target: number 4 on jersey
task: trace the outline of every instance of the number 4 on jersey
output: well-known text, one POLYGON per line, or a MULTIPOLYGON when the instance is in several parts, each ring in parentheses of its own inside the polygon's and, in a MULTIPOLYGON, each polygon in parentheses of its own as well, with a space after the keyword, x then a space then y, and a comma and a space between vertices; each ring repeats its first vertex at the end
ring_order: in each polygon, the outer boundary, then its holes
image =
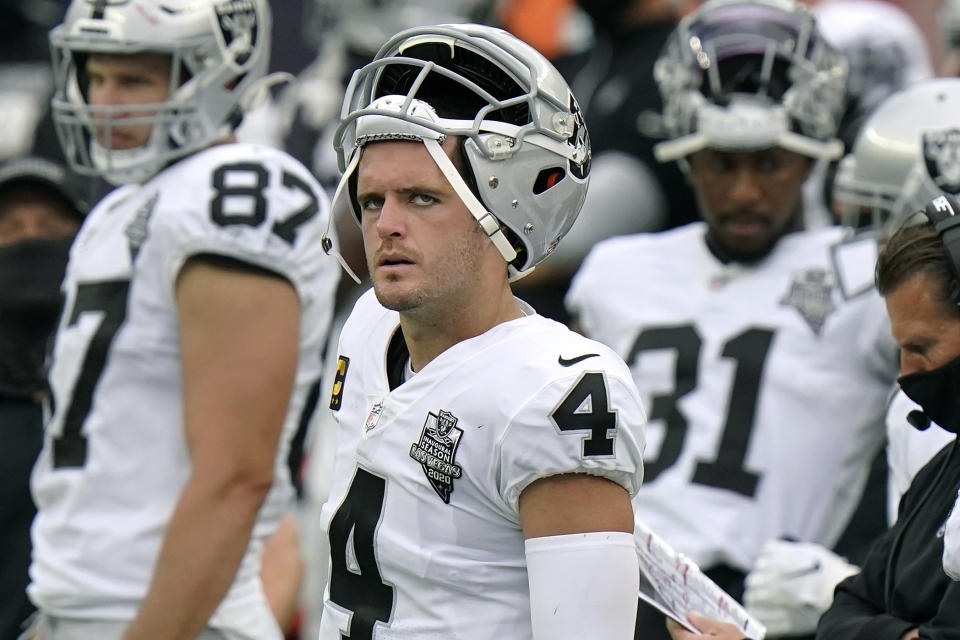
POLYGON ((617 414, 609 409, 607 386, 603 374, 599 372, 585 372, 552 413, 551 418, 561 432, 589 433, 583 442, 583 457, 614 456, 614 435, 617 424, 617 414))
POLYGON ((330 523, 329 532, 331 560, 330 600, 352 613, 346 638, 353 640, 373 640, 374 625, 378 622, 388 623, 392 615, 394 595, 394 588, 382 580, 376 557, 375 535, 382 513, 387 480, 358 467, 347 494, 330 523))

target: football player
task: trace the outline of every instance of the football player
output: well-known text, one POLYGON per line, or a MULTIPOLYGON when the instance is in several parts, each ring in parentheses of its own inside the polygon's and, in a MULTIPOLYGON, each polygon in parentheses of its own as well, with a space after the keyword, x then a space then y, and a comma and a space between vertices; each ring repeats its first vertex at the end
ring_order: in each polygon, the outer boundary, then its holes
MULTIPOLYGON (((842 250, 847 231, 837 227, 804 229, 803 185, 817 159, 836 159, 842 148, 834 133, 844 106, 845 61, 821 35, 807 8, 787 0, 711 0, 681 21, 656 64, 655 72, 664 100, 664 122, 672 137, 657 148, 660 159, 679 161, 698 200, 703 220, 668 232, 621 237, 597 245, 574 280, 566 302, 586 334, 611 346, 628 363, 650 412, 645 484, 638 495, 636 517, 690 558, 737 599, 743 595, 745 578, 767 543, 791 540, 834 547, 857 505, 872 460, 882 443, 884 402, 897 373, 895 350, 881 300, 872 287, 873 242, 863 252, 842 250)), ((800 582, 831 585, 854 569, 839 557, 802 556, 781 573, 800 582)), ((780 611, 752 610, 773 635, 810 633, 828 601, 803 608, 803 620, 782 619, 780 611)), ((642 606, 637 629, 663 628, 661 615, 642 606)), ((805 593, 809 587, 778 580, 789 593, 805 593)))
POLYGON ((611 350, 543 317, 512 295, 509 280, 522 276, 549 255, 576 219, 585 195, 590 164, 589 140, 576 101, 559 73, 531 47, 501 29, 465 24, 414 28, 392 37, 350 83, 336 140, 344 173, 338 192, 346 194, 361 230, 373 289, 360 298, 342 330, 331 405, 339 423, 338 446, 330 494, 320 517, 330 542, 331 568, 320 626, 320 639, 506 638, 546 640, 632 638, 639 581, 631 499, 641 483, 644 413, 627 367, 611 350))
MULTIPOLYGON (((960 452, 955 441, 946 444, 916 475, 901 502, 901 518, 874 543, 859 572, 838 584, 832 604, 818 623, 816 640, 844 640, 850 638, 887 638, 905 640, 920 638, 952 638, 960 622, 960 587, 940 571, 941 559, 948 574, 953 570, 951 540, 943 532, 955 524, 956 488, 960 479, 960 452)), ((894 232, 881 250, 876 271, 877 286, 883 297, 899 347, 902 373, 899 383, 905 394, 920 408, 920 415, 954 434, 960 429, 960 407, 957 402, 960 331, 957 242, 955 219, 957 208, 946 196, 939 196, 925 207, 926 222, 908 225, 894 232)), ((737 640, 742 636, 734 625, 692 618, 714 637, 737 640)), ((674 640, 690 640, 694 637, 672 622, 669 629, 674 640)))
POLYGON ((307 169, 283 153, 268 147, 232 143, 232 131, 265 83, 272 30, 267 1, 172 0, 162 3, 73 0, 51 39, 57 85, 52 112, 65 153, 75 170, 121 184, 90 213, 73 246, 63 286, 65 306, 56 337, 50 376, 54 403, 31 485, 40 511, 33 525, 34 553, 29 594, 42 613, 31 634, 39 638, 282 638, 258 577, 263 542, 277 527, 293 493, 285 462, 292 433, 309 412, 308 394, 317 381, 339 271, 324 254, 320 242, 327 220, 327 201, 307 169))

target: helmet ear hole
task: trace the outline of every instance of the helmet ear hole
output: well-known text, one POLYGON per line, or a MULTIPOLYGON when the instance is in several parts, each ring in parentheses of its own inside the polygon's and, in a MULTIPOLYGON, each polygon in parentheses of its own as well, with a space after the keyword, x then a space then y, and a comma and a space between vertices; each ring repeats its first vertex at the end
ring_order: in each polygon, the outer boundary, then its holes
POLYGON ((536 179, 533 186, 533 194, 538 195, 553 187, 565 178, 566 174, 565 170, 559 166, 541 170, 536 179))

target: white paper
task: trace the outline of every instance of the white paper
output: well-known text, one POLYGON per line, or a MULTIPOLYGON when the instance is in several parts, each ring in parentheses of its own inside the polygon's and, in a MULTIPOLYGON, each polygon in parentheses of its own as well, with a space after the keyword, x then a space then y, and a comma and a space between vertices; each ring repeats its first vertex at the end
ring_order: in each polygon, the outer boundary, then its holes
POLYGON ((640 598, 647 602, 694 633, 700 633, 688 621, 689 613, 696 612, 709 618, 729 622, 735 625, 750 639, 763 640, 766 628, 749 615, 743 607, 705 575, 695 563, 673 549, 643 524, 635 521, 635 536, 640 564, 640 598))

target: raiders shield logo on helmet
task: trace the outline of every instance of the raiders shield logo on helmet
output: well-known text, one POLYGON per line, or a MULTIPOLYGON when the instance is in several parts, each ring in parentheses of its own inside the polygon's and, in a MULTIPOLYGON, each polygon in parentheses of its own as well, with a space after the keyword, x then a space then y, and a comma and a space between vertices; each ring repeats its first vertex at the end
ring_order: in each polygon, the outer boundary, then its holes
POLYGON ((258 35, 257 30, 257 18, 254 3, 249 0, 229 0, 216 6, 216 11, 221 32, 228 49, 233 53, 236 64, 241 65, 246 63, 254 49, 258 35))

